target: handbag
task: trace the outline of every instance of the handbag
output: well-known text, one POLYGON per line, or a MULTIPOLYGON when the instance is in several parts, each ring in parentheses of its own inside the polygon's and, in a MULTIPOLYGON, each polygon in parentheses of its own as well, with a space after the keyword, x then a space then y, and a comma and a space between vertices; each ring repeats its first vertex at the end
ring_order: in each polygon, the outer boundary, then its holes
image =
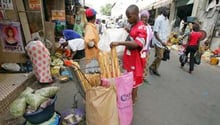
POLYGON ((194 56, 194 63, 198 65, 201 63, 201 59, 202 53, 201 53, 198 51, 197 51, 194 56))
POLYGON ((164 51, 162 60, 165 61, 169 60, 170 58, 170 51, 166 46, 164 51))

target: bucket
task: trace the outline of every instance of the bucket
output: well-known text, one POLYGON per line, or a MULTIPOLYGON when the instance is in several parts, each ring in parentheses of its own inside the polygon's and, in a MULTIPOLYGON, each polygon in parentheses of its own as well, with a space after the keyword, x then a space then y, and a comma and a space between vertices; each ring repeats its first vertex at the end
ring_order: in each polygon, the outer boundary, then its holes
POLYGON ((216 58, 211 58, 210 60, 210 64, 213 65, 217 65, 219 60, 216 58))
POLYGON ((31 113, 25 113, 23 116, 27 121, 33 124, 39 124, 49 120, 54 114, 55 110, 55 102, 57 97, 56 96, 52 98, 53 100, 50 105, 49 105, 44 109, 40 109, 35 112, 31 113))

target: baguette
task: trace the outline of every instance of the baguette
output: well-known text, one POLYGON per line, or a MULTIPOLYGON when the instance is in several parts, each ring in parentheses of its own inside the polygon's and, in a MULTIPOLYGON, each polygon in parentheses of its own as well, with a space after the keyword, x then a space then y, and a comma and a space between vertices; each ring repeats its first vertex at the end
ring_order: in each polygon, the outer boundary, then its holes
POLYGON ((112 58, 111 57, 113 68, 114 66, 114 73, 113 71, 114 75, 112 76, 116 77, 119 77, 120 75, 120 70, 119 65, 118 58, 117 54, 116 49, 114 46, 111 50, 111 54, 112 58))

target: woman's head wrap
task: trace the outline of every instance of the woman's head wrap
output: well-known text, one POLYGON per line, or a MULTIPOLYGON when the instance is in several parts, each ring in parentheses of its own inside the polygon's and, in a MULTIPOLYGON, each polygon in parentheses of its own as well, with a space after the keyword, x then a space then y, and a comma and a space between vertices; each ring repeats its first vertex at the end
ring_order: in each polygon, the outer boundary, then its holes
POLYGON ((150 14, 148 10, 143 10, 142 12, 141 10, 140 16, 147 16, 148 20, 150 16, 150 14))
POLYGON ((88 10, 87 8, 85 12, 86 16, 87 17, 92 17, 96 15, 97 13, 94 9, 90 8, 88 8, 88 10))

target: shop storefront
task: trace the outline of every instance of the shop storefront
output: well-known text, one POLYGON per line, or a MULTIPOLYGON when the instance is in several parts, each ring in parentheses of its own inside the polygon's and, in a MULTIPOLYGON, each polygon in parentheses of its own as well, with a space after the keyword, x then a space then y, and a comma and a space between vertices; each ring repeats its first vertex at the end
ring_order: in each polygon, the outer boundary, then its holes
POLYGON ((53 43, 47 47, 49 48, 54 45, 55 37, 60 35, 61 31, 66 28, 73 29, 74 21, 74 13, 76 13, 76 3, 79 3, 78 0, 73 1, 73 0, 28 0, 22 1, 24 0, 0 0, 0 30, 1 34, 0 39, 1 44, 0 45, 0 63, 23 63, 26 61, 25 52, 25 46, 27 42, 35 37, 40 37, 45 41, 47 40, 53 43), (7 31, 11 29, 14 37, 15 41, 10 41, 8 44, 6 40, 8 36, 7 31))
MULTIPOLYGON (((0 3, 0 27, 1 37, 0 42, 1 40, 0 49, 0 63, 8 62, 15 63, 24 62, 25 60, 24 56, 25 50, 24 51, 25 41, 27 37, 28 40, 28 36, 24 38, 24 30, 22 27, 22 23, 25 18, 27 18, 25 13, 21 12, 19 12, 19 8, 20 9, 23 7, 20 0, 14 1, 16 0, 1 0, 0 3), (20 5, 19 7, 17 6, 20 5), (13 35, 8 35, 11 34, 13 35)), ((26 25, 26 27, 30 27, 28 26, 26 25)), ((29 31, 25 31, 26 33, 29 31)))

